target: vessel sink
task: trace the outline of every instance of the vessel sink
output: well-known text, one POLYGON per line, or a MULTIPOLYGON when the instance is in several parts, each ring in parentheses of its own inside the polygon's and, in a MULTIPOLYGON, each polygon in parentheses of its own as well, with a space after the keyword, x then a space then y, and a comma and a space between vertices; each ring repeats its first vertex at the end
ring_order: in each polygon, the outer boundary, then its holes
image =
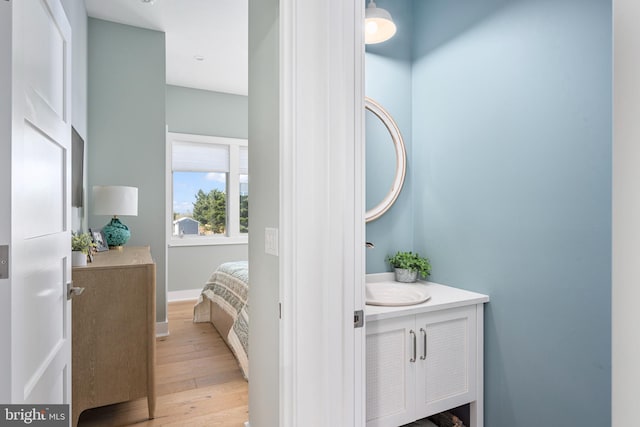
POLYGON ((366 283, 366 304, 370 305, 385 306, 402 306, 419 304, 428 300, 430 296, 427 291, 427 285, 418 283, 403 283, 392 281, 381 281, 379 282, 372 282, 366 283))

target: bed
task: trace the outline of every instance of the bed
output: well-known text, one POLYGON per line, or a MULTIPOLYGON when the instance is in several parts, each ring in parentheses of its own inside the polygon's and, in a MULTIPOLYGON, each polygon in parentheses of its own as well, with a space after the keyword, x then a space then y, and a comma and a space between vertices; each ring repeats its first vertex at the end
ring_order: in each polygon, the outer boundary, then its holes
POLYGON ((234 354, 245 377, 248 381, 248 261, 226 262, 217 267, 205 285, 194 308, 194 323, 210 322, 215 327, 234 354))

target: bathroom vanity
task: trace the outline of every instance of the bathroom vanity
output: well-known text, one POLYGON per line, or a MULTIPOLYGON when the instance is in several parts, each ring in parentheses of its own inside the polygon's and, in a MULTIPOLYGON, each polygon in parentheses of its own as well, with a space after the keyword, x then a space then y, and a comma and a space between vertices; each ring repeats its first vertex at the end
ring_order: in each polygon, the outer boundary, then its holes
MULTIPOLYGON (((423 282, 430 298, 421 304, 399 306, 366 306, 366 414, 368 427, 397 427, 469 403, 469 427, 483 427, 483 306, 490 298, 486 295, 428 282, 423 282)), ((393 282, 393 275, 389 273, 367 275, 367 282, 393 282)))

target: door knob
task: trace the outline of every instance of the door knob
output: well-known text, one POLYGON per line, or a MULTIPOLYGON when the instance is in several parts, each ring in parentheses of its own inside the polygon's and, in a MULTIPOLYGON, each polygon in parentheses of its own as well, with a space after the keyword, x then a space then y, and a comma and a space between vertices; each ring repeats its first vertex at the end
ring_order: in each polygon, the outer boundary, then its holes
POLYGON ((85 288, 81 287, 73 287, 73 282, 71 281, 67 283, 67 300, 71 300, 74 296, 80 295, 84 292, 85 288))

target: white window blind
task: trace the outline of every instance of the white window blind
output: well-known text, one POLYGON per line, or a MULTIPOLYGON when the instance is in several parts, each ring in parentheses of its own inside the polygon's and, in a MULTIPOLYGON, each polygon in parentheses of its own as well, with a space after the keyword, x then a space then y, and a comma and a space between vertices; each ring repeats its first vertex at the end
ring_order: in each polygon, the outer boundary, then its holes
POLYGON ((172 145, 172 171, 211 172, 229 172, 229 147, 225 145, 179 141, 174 141, 172 145))
POLYGON ((248 174, 248 147, 240 147, 239 156, 240 164, 239 169, 239 173, 244 175, 248 174))

